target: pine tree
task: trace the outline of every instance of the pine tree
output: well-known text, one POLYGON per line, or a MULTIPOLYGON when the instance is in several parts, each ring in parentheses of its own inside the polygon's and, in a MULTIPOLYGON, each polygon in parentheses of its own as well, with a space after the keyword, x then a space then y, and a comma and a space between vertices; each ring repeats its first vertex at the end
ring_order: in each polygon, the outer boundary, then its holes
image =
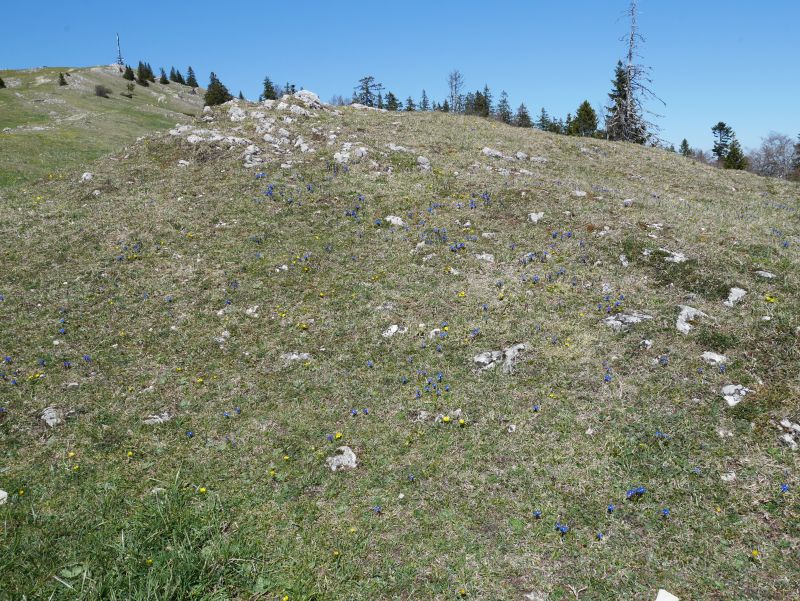
POLYGON ((691 157, 693 153, 686 138, 684 138, 681 143, 679 149, 680 154, 686 157, 691 157))
POLYGON ((168 84, 170 83, 168 78, 163 67, 160 70, 160 74, 159 83, 162 84, 168 84))
POLYGON ((398 100, 394 94, 389 90, 386 97, 386 104, 385 108, 390 111, 395 111, 399 110, 400 105, 398 100))
POLYGON ((363 77, 359 80, 358 84, 354 89, 354 101, 363 105, 372 107, 377 105, 377 97, 383 89, 383 86, 375 80, 374 76, 369 75, 363 77))
POLYGON ((426 93, 425 89, 423 89, 419 107, 421 111, 428 111, 430 110, 430 106, 429 99, 426 93))
POLYGON ((136 74, 136 82, 140 85, 145 87, 149 86, 149 80, 146 65, 140 61, 138 64, 136 74))
POLYGON ((514 118, 514 125, 528 128, 533 126, 532 122, 526 107, 523 102, 518 108, 516 114, 514 118))
POLYGON ((194 71, 190 65, 187 70, 186 85, 191 86, 189 87, 195 88, 199 87, 194 71))
POLYGON ((615 68, 615 76, 612 82, 612 90, 608 95, 611 101, 606 118, 606 134, 609 140, 620 140, 643 144, 647 141, 647 130, 645 122, 642 120, 637 100, 630 95, 631 85, 629 78, 628 71, 619 60, 615 68))
POLYGON ((724 161, 727 155, 730 150, 731 140, 734 134, 732 128, 723 122, 721 121, 711 128, 712 133, 717 137, 712 148, 712 153, 716 157, 718 162, 724 161))
POLYGON ((233 97, 228 90, 219 80, 213 71, 210 75, 208 87, 204 97, 205 105, 210 106, 222 104, 233 99, 233 97))
POLYGON ((145 63, 146 75, 148 81, 152 83, 155 83, 155 77, 152 68, 149 63, 145 63))
POLYGON ((238 95, 238 99, 244 101, 245 99, 241 90, 240 90, 238 95))
POLYGON ((748 161, 742 150, 741 146, 735 136, 736 135, 732 135, 729 147, 726 155, 723 160, 723 165, 725 169, 739 170, 743 170, 747 169, 748 161))
POLYGON ((123 75, 123 78, 130 81, 134 81, 135 77, 135 75, 133 69, 128 65, 126 65, 125 68, 123 75))
POLYGON ((484 92, 478 91, 474 94, 473 114, 484 117, 488 117, 491 112, 489 102, 485 94, 488 90, 485 86, 484 92))
POLYGON ((485 104, 485 112, 484 116, 487 117, 491 115, 494 111, 493 102, 493 97, 488 86, 485 84, 482 93, 485 104))
POLYGON ((409 96, 406 101, 405 106, 405 111, 408 112, 412 112, 416 110, 416 107, 414 102, 411 96, 409 96))
POLYGON ((377 95, 376 106, 379 109, 385 109, 384 105, 382 93, 379 91, 377 95))
POLYGON ((549 131, 552 122, 550 117, 543 106, 541 109, 540 115, 536 122, 535 126, 539 129, 543 131, 549 131))
POLYGON ((0 77, 0 89, 6 88, 6 85, 4 81, 0 77))
POLYGON ((58 82, 59 86, 67 86, 68 84, 65 78, 63 73, 59 73, 58 82))
POLYGON ((278 98, 276 89, 273 83, 270 78, 266 76, 263 82, 263 90, 261 96, 263 100, 275 100, 278 98))
POLYGON ((506 92, 502 91, 497 107, 497 118, 502 122, 507 124, 511 124, 513 117, 509 102, 508 101, 508 97, 506 92))
POLYGON ((578 108, 574 119, 570 120, 568 116, 567 135, 589 137, 596 134, 598 122, 596 113, 586 99, 578 108))
POLYGON ((462 112, 469 115, 475 114, 475 93, 469 92, 463 97, 462 112))
POLYGON ((177 78, 175 70, 173 65, 170 70, 169 76, 169 80, 177 83, 177 78))
POLYGON ((182 85, 186 85, 186 82, 183 76, 179 70, 176 70, 176 80, 175 78, 176 83, 178 83, 182 85))
POLYGON ((450 112, 450 107, 447 99, 445 99, 441 106, 441 111, 444 112, 450 112))

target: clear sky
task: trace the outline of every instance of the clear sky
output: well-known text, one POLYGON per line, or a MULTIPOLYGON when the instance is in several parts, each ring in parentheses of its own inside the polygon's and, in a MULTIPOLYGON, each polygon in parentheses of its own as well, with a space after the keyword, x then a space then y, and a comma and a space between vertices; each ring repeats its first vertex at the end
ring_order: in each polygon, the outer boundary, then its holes
MULTIPOLYGON (((444 99, 448 72, 458 67, 471 91, 487 84, 497 94, 505 88, 513 107, 524 101, 533 115, 544 105, 551 115, 563 117, 586 99, 597 108, 605 105, 615 62, 623 55, 627 0, 519 1, 440 1, 354 2, 262 0, 174 2, 169 0, 126 2, 86 0, 5 0, 2 12, 3 33, 0 37, 0 69, 39 66, 87 66, 115 61, 115 32, 120 32, 124 59, 134 65, 141 59, 156 67, 193 66, 204 86, 212 69, 235 95, 241 89, 248 98, 257 98, 265 73, 280 84, 289 81, 318 93, 326 101, 335 93, 348 97, 360 76, 372 74, 400 98, 419 97, 424 87, 431 98, 444 99)), ((641 49, 642 62, 652 67, 653 88, 667 105, 652 107, 665 116, 658 119, 664 139, 677 144, 685 136, 693 147, 711 148, 711 126, 721 119, 732 126, 745 147, 755 147, 770 130, 796 137, 800 130, 800 0, 640 0, 640 29, 646 40, 641 49)))

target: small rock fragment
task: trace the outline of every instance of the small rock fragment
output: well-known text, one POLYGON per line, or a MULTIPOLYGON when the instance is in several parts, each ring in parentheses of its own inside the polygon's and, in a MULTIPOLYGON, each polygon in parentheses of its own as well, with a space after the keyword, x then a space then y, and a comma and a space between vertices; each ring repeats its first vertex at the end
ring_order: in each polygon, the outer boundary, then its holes
POLYGON ((753 391, 741 385, 730 384, 723 387, 721 391, 722 396, 730 407, 734 407, 740 403, 748 393, 753 391))
POLYGON ((732 307, 740 301, 746 294, 746 290, 736 287, 730 289, 728 298, 722 303, 728 307, 732 307))
POLYGON ((680 312, 676 322, 676 327, 682 334, 688 334, 693 327, 691 323, 689 323, 700 317, 708 317, 705 313, 692 307, 684 305, 679 305, 680 312))
POLYGON ((41 419, 45 422, 48 427, 55 427, 63 422, 62 414, 59 410, 53 407, 47 407, 42 411, 41 419))
POLYGON ((708 351, 702 353, 701 359, 707 363, 713 365, 726 364, 728 361, 727 357, 724 355, 708 351))
POLYGON ((652 316, 638 312, 630 312, 628 313, 621 313, 608 316, 603 321, 604 324, 617 331, 626 330, 631 326, 639 323, 645 320, 653 319, 652 316))
POLYGON ((679 598, 676 596, 663 589, 659 589, 657 594, 656 601, 679 601, 679 598))
POLYGON ((169 413, 165 412, 161 414, 155 414, 147 416, 143 421, 143 425, 157 425, 165 423, 171 420, 172 417, 169 413))
POLYGON ((770 272, 763 270, 759 270, 754 273, 759 276, 766 279, 773 279, 777 276, 776 275, 770 272))
POLYGON ((537 224, 544 216, 544 212, 531 212, 528 216, 529 222, 530 220, 533 224, 537 224))
POLYGON ((297 361, 308 361, 312 359, 311 355, 309 353, 305 352, 300 353, 296 352, 289 352, 282 355, 281 354, 281 358, 284 362, 289 363, 297 361))
POLYGON ((337 449, 338 454, 327 458, 326 461, 331 470, 334 471, 345 469, 353 469, 357 467, 357 457, 350 447, 346 446, 342 446, 337 449))
POLYGON ((392 225, 396 226, 397 227, 402 227, 406 225, 402 218, 401 218, 397 216, 390 215, 386 217, 385 216, 385 220, 392 225))

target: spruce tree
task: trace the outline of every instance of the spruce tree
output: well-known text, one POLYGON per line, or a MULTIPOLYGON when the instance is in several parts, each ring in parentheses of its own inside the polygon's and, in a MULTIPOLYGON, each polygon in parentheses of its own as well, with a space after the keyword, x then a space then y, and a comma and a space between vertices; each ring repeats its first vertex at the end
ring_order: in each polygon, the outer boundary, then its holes
POLYGON ((182 85, 186 85, 186 82, 183 76, 179 70, 176 70, 176 80, 175 78, 176 83, 178 83, 182 85))
POLYGON ((59 73, 59 75, 58 82, 59 86, 67 86, 68 84, 65 78, 63 73, 59 73))
POLYGON ((189 87, 195 88, 199 87, 195 74, 195 73, 190 65, 187 70, 186 85, 191 86, 189 87))
POLYGON ((506 92, 502 91, 497 107, 497 118, 502 122, 507 124, 511 124, 513 117, 509 102, 508 101, 508 97, 506 92))
POLYGON ((267 100, 276 100, 278 96, 274 85, 270 78, 267 75, 264 79, 263 84, 262 99, 267 100))
POLYGON ((405 106, 405 111, 408 112, 412 112, 416 110, 416 107, 414 102, 411 96, 409 96, 406 101, 405 106))
POLYGON ((545 108, 543 106, 541 109, 540 115, 536 122, 535 126, 539 129, 543 131, 549 131, 551 126, 552 121, 545 108))
POLYGON ((648 137, 646 123, 642 120, 639 100, 631 95, 632 83, 629 79, 629 74, 622 62, 618 61, 615 70, 615 76, 612 82, 612 90, 608 95, 611 101, 606 118, 606 134, 609 140, 620 140, 643 144, 647 141, 648 137))
POLYGON ((233 99, 233 97, 225 86, 219 80, 216 75, 212 72, 209 79, 209 84, 204 99, 207 106, 219 105, 233 99))
POLYGON ((135 77, 135 75, 133 69, 128 65, 126 65, 125 68, 123 75, 123 78, 130 81, 134 81, 135 77))
POLYGON ((488 86, 485 83, 483 91, 483 96, 485 104, 485 112, 484 116, 487 117, 491 115, 494 111, 493 102, 493 97, 488 86))
POLYGON ((385 108, 390 111, 395 111, 399 110, 400 105, 398 100, 394 94, 390 90, 387 94, 385 104, 385 108))
POLYGON ((173 82, 178 82, 175 70, 173 65, 170 70, 169 76, 169 80, 173 82))
POLYGON ((145 63, 146 73, 147 78, 151 83, 155 83, 155 77, 152 68, 149 63, 145 63))
POLYGON ((164 69, 164 67, 160 68, 160 74, 159 83, 162 84, 169 84, 169 79, 168 79, 164 69))
POLYGON ((138 64, 136 74, 136 82, 140 85, 145 87, 149 86, 149 80, 146 65, 140 61, 138 64))
POLYGON ((716 137, 712 150, 712 154, 716 157, 718 162, 724 161, 730 149, 731 140, 734 134, 732 128, 723 122, 721 121, 711 128, 712 132, 716 137))
POLYGON ((421 111, 430 111, 430 106, 429 99, 426 93, 425 89, 423 89, 422 92, 420 103, 419 107, 421 111))
POLYGON ((241 90, 240 90, 238 95, 238 99, 244 101, 245 99, 241 90))
POLYGON ((354 94, 353 98, 355 102, 372 107, 377 106, 377 98, 384 87, 376 81, 375 77, 371 75, 363 76, 358 82, 358 84, 354 89, 354 94))
POLYGON ((379 109, 385 109, 383 100, 382 93, 379 91, 377 95, 376 106, 379 109))
POLYGON ((4 81, 0 77, 0 89, 6 88, 6 85, 4 81))
POLYGON ((680 154, 686 157, 691 157, 693 153, 692 152, 688 142, 686 138, 684 138, 681 143, 679 149, 680 154))
POLYGON ((735 136, 733 135, 726 155, 723 160, 723 165, 725 169, 739 170, 743 170, 747 169, 748 161, 742 150, 741 146, 735 136))
POLYGON ((586 99, 578 108, 574 119, 568 119, 567 133, 568 135, 588 137, 595 135, 598 123, 596 113, 586 99))
POLYGON ((441 106, 441 111, 444 112, 450 112, 450 108, 449 104, 448 99, 445 99, 441 106))
POLYGON ((523 127, 528 128, 533 126, 532 122, 526 106, 522 103, 518 108, 516 114, 514 118, 514 124, 519 127, 523 127))

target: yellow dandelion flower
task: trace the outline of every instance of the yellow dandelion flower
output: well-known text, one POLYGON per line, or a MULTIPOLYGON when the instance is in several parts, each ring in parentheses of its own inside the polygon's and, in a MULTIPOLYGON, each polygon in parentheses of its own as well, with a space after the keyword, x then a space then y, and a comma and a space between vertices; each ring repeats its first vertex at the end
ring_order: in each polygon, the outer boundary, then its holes
POLYGON ((198 492, 201 494, 205 494, 207 491, 208 490, 204 487, 199 487, 198 492))
POLYGON ((146 563, 148 566, 152 566, 153 565, 153 561, 152 558, 148 558, 146 561, 146 563))
POLYGON ((342 438, 343 434, 340 432, 336 432, 335 435, 335 439, 338 440, 342 438))
POLYGON ((442 422, 445 423, 449 423, 451 420, 450 416, 446 415, 442 418, 442 422))
POLYGON ((466 423, 464 419, 463 418, 458 420, 460 421, 458 422, 459 426, 465 426, 466 423))
POLYGON ((130 458, 132 458, 134 454, 132 451, 128 451, 127 453, 127 457, 130 458))

